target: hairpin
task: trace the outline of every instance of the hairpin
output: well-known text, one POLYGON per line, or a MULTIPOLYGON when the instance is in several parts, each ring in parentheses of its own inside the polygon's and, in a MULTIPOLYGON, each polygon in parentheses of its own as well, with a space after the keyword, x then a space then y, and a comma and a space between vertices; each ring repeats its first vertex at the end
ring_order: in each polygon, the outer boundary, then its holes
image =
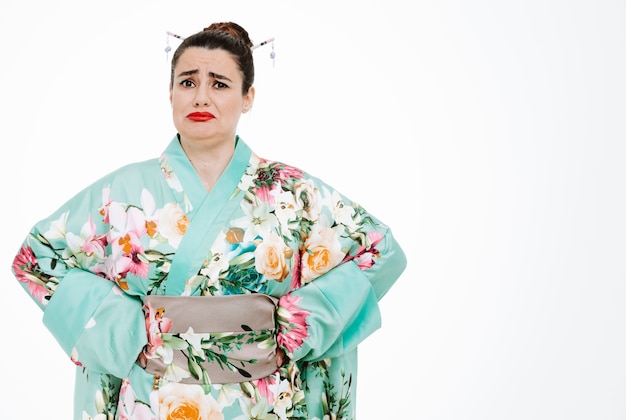
POLYGON ((169 51, 170 53, 172 49, 169 43, 170 37, 174 37, 180 39, 180 40, 184 40, 185 38, 172 32, 168 31, 166 31, 166 46, 164 50, 165 50, 166 56, 166 62, 168 61, 169 57, 169 51))
POLYGON ((261 42, 257 44, 252 46, 252 50, 254 50, 271 42, 273 43, 274 39, 275 38, 268 38, 270 39, 261 42))
POLYGON ((254 50, 265 45, 269 43, 271 43, 272 47, 272 51, 270 53, 270 59, 272 59, 273 65, 274 67, 275 63, 275 56, 276 56, 274 48, 274 39, 273 37, 252 46, 251 49, 254 50))
POLYGON ((183 40, 186 38, 176 34, 169 31, 168 31, 165 33, 169 36, 171 36, 177 38, 181 40, 183 40))
MULTIPOLYGON (((270 58, 275 62, 275 56, 276 56, 274 48, 274 39, 273 37, 254 45, 250 48, 253 50, 268 44, 271 43, 272 47, 272 50, 270 54, 270 58)), ((166 30, 166 45, 165 49, 166 55, 167 60, 169 53, 172 49, 169 43, 169 38, 172 37, 182 40, 186 38, 182 36, 166 30)))

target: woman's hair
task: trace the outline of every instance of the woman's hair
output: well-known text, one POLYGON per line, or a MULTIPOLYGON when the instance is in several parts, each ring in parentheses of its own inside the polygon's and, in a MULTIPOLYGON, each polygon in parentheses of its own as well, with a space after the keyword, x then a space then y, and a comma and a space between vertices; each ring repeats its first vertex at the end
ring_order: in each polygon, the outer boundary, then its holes
POLYGON ((254 80, 254 65, 252 51, 252 43, 246 30, 238 24, 231 22, 221 22, 211 24, 202 31, 185 38, 176 50, 171 61, 171 78, 170 82, 173 86, 174 78, 174 70, 179 58, 186 49, 192 47, 198 47, 210 50, 217 49, 221 49, 230 53, 236 62, 243 76, 242 94, 245 95, 253 84, 254 80))

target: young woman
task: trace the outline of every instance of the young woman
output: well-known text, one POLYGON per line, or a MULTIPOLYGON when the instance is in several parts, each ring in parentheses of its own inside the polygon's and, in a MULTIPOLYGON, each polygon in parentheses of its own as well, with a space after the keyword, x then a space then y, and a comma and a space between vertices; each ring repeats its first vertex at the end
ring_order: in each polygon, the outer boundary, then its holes
POLYGON ((255 95, 252 44, 246 31, 234 22, 217 23, 185 39, 173 55, 170 97, 176 134, 159 158, 127 165, 99 179, 32 228, 13 262, 15 276, 44 312, 44 323, 76 366, 75 419, 353 419, 356 411, 357 345, 380 326, 379 301, 405 269, 406 257, 386 225, 327 184, 293 166, 257 157, 237 134, 238 118, 252 107, 255 95))

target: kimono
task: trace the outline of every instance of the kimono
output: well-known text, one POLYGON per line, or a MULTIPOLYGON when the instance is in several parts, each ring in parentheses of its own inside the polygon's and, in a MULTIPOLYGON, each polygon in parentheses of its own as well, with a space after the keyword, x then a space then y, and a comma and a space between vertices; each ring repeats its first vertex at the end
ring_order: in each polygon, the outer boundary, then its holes
MULTIPOLYGON (((406 267, 406 257, 387 225, 319 179, 287 164, 259 158, 238 135, 233 158, 212 190, 207 194, 175 135, 160 158, 129 164, 95 181, 30 230, 11 267, 18 281, 42 310, 44 324, 76 366, 74 419, 355 419, 358 344, 382 325, 378 303, 406 267), (274 330, 210 333, 187 330, 173 332, 168 314, 145 303, 149 297, 200 296, 204 303, 221 296, 264 294, 275 302, 274 330), (223 369, 240 370, 228 356, 243 344, 261 349, 282 348, 288 359, 264 377, 214 384, 202 365, 210 359, 223 369), (145 360, 161 360, 166 368, 162 377, 145 370, 145 360), (172 363, 174 352, 185 355, 187 363, 172 363), (198 378, 197 383, 185 383, 184 378, 198 378)), ((195 305, 188 315, 199 320, 214 318, 218 311, 198 310, 195 305)), ((221 317, 246 318, 246 308, 219 310, 221 317)), ((250 359, 240 364, 248 367, 257 361, 250 359)))

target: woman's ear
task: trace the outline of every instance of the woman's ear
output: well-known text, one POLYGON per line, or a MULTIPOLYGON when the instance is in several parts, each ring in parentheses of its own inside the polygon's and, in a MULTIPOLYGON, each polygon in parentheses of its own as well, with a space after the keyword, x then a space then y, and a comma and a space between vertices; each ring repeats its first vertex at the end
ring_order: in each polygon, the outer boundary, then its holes
POLYGON ((244 113, 248 112, 251 107, 252 107, 254 100, 255 93, 255 89, 254 86, 251 86, 248 91, 248 92, 244 97, 242 111, 244 113))

